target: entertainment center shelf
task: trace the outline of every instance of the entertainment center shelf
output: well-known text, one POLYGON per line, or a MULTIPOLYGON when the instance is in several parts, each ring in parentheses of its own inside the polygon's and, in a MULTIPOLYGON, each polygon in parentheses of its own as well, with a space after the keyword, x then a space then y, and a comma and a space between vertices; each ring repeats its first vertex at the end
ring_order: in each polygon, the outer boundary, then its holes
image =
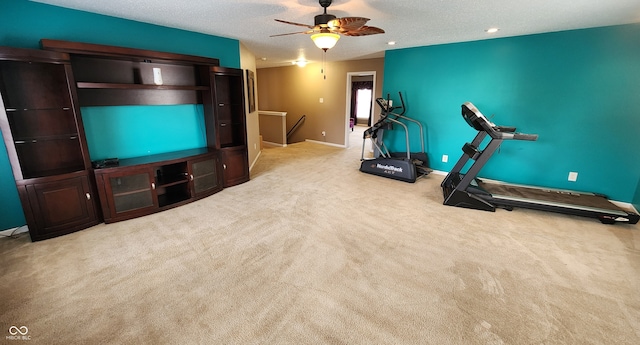
MULTIPOLYGON (((84 229, 104 221, 108 223, 137 217, 179 206, 213 194, 223 189, 249 180, 243 73, 241 69, 220 67, 218 59, 199 56, 58 40, 41 39, 41 49, 0 47, 0 125, 32 241, 42 240, 84 229), (101 110, 105 115, 131 105, 142 105, 146 115, 154 116, 154 105, 199 105, 193 111, 199 116, 204 116, 204 133, 207 147, 124 159, 116 165, 93 169, 87 141, 80 107, 107 107, 101 110)), ((158 133, 166 141, 172 140, 174 132, 158 133)))
POLYGON ((139 89, 162 90, 208 90, 211 88, 207 86, 191 86, 169 85, 159 85, 137 84, 123 84, 109 83, 87 82, 77 82, 77 87, 80 89, 139 89))
POLYGON ((118 166, 98 169, 94 170, 105 223, 109 223, 146 215, 181 205, 214 194, 222 189, 221 174, 216 150, 208 148, 200 148, 124 159, 120 160, 118 166))
POLYGON ((93 44, 42 39, 41 43, 42 49, 64 52, 70 54, 74 76, 81 106, 144 105, 201 104, 209 102, 211 86, 210 67, 219 65, 218 59, 179 54, 158 52, 132 48, 106 46, 93 44))

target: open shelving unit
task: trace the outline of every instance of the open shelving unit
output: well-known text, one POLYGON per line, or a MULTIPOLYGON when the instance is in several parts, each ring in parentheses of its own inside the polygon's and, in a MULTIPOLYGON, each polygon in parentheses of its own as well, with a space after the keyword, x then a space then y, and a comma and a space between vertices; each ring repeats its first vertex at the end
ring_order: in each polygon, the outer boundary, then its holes
POLYGON ((50 238, 86 228, 99 223, 95 194, 90 176, 90 161, 81 118, 69 54, 21 48, 0 47, 0 126, 32 241, 50 238))
POLYGON ((208 136, 209 145, 220 149, 223 163, 224 177, 224 186, 227 187, 243 183, 249 180, 248 154, 246 141, 246 119, 244 95, 243 70, 220 67, 211 67, 211 78, 215 104, 214 109, 215 117, 207 124, 207 128, 215 128, 216 136, 208 136))
MULTIPOLYGON (((212 88, 210 69, 219 65, 218 59, 121 47, 42 39, 41 44, 44 49, 68 53, 70 56, 81 106, 160 105, 187 104, 203 104, 205 119, 215 117, 213 110, 214 99, 212 88)), ((184 204, 212 194, 222 189, 222 166, 217 145, 203 148, 121 159, 118 166, 94 170, 105 222, 113 222, 140 216, 184 204)), ((217 128, 207 127, 207 136, 217 137, 217 128)))
POLYGON ((84 43, 44 39, 40 41, 43 49, 64 52, 70 54, 81 106, 138 105, 181 104, 200 104, 210 101, 206 96, 211 89, 208 71, 211 67, 220 65, 218 59, 121 47, 117 47, 84 43))
POLYGON ((87 228, 102 221, 111 222, 138 217, 188 203, 249 179, 246 138, 243 70, 219 67, 218 59, 190 55, 58 40, 41 39, 41 50, 0 47, 0 125, 32 240, 42 240, 87 228), (90 160, 80 107, 139 105, 177 105, 181 104, 203 105, 207 147, 122 159, 117 166, 93 168, 90 160))

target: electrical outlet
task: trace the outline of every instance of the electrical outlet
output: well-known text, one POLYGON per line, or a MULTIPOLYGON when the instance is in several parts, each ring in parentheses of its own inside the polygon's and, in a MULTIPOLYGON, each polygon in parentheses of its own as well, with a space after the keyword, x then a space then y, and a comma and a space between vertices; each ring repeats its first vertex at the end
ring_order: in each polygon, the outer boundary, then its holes
POLYGON ((576 172, 569 172, 568 179, 568 181, 574 182, 577 181, 578 173, 576 172))
POLYGON ((326 132, 324 131, 321 132, 321 133, 323 137, 326 136, 326 132))
POLYGON ((442 155, 442 161, 443 163, 447 163, 448 161, 448 155, 442 155))

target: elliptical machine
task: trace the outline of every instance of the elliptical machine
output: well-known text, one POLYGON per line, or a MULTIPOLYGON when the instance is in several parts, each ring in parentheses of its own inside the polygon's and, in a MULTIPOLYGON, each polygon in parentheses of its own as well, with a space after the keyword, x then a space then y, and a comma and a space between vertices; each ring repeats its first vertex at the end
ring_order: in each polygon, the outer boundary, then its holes
POLYGON ((419 178, 428 175, 432 170, 428 168, 428 158, 424 150, 424 133, 422 124, 418 121, 404 116, 406 110, 402 95, 399 91, 400 106, 393 107, 392 103, 389 99, 379 98, 375 99, 381 110, 380 119, 371 127, 366 130, 363 135, 363 143, 361 157, 361 164, 360 171, 367 173, 411 183, 415 182, 419 178), (384 130, 392 130, 394 124, 399 126, 404 129, 406 143, 406 152, 390 152, 383 141, 384 130), (411 152, 409 140, 409 130, 407 125, 399 120, 405 120, 417 124, 420 131, 421 152, 411 152), (370 159, 365 159, 365 144, 368 138, 371 141, 374 152, 374 158, 370 159))

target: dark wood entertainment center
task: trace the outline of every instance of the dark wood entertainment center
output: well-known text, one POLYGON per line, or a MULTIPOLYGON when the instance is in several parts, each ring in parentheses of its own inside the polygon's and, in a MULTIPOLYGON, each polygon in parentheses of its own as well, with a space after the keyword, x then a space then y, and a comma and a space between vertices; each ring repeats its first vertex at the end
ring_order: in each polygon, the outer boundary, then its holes
POLYGON ((121 47, 42 39, 41 50, 0 47, 0 125, 32 240, 37 241, 62 235, 90 227, 104 221, 108 223, 145 215, 181 205, 213 194, 223 189, 249 180, 243 77, 242 69, 220 67, 218 59, 121 47), (140 157, 120 159, 118 165, 93 169, 79 108, 84 106, 163 105, 167 104, 203 104, 207 147, 140 157))

